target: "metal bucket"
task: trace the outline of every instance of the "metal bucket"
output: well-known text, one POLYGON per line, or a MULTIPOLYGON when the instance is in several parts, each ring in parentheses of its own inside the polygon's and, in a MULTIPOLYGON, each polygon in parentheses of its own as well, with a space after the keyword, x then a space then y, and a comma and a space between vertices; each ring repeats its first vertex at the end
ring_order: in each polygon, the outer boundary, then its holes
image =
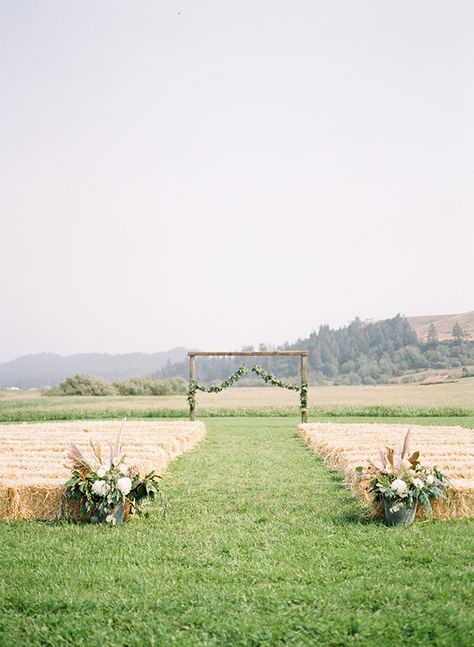
POLYGON ((385 523, 390 526, 403 525, 410 525, 414 522, 417 508, 417 502, 411 505, 403 504, 401 508, 395 512, 390 511, 390 501, 384 500, 385 523))

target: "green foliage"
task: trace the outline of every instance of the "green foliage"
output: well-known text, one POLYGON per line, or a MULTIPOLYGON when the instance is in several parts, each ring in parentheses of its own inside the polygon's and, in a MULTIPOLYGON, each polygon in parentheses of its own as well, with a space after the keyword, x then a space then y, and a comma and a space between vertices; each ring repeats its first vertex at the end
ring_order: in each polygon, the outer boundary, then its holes
POLYGON ((284 381, 276 377, 276 376, 257 365, 251 369, 254 372, 262 378, 266 384, 268 384, 291 390, 299 391, 301 387, 297 384, 292 384, 284 381))
POLYGON ((78 499, 81 503, 81 510, 80 514, 81 520, 88 520, 94 523, 105 523, 115 524, 117 517, 117 512, 122 505, 122 516, 128 501, 131 505, 133 513, 140 514, 146 500, 154 500, 159 493, 158 480, 161 478, 152 471, 142 478, 138 473, 133 474, 125 473, 120 465, 113 465, 102 474, 93 469, 75 467, 72 471, 72 476, 65 484, 64 497, 78 499), (131 487, 129 491, 125 493, 120 487, 121 483, 125 479, 130 479, 131 487), (97 492, 95 488, 104 484, 103 493, 97 492))
POLYGON ((396 512, 406 506, 413 506, 419 502, 423 507, 428 515, 431 515, 431 501, 440 498, 446 498, 446 491, 449 484, 447 479, 436 466, 432 468, 422 467, 419 459, 420 451, 411 452, 409 445, 410 430, 408 430, 401 448, 397 450, 391 447, 379 448, 379 463, 370 462, 366 471, 360 467, 356 468, 357 477, 370 481, 370 491, 376 501, 388 501, 390 512, 396 512))
POLYGON ((118 395, 133 396, 162 396, 176 394, 185 394, 187 388, 186 381, 182 378, 171 378, 167 380, 161 380, 154 378, 133 378, 126 380, 115 382, 112 384, 118 395))
POLYGON ((180 377, 172 378, 165 380, 161 380, 154 378, 133 378, 126 380, 109 383, 102 379, 91 376, 78 374, 68 378, 58 386, 47 390, 41 394, 51 397, 56 396, 105 396, 112 395, 135 396, 161 396, 186 393, 186 381, 180 377))
MULTIPOLYGON (((191 408, 195 409, 196 403, 196 393, 198 390, 209 393, 217 393, 231 386, 235 383, 244 375, 249 371, 243 364, 230 376, 221 384, 208 386, 200 384, 195 380, 190 380, 188 391, 187 400, 191 408)), ((265 381, 265 383, 287 389, 300 391, 300 407, 303 411, 307 408, 308 392, 308 383, 294 384, 288 383, 278 378, 271 373, 256 365, 251 370, 265 381)))
POLYGON ((121 439, 124 420, 122 426, 114 442, 110 442, 109 451, 105 453, 102 449, 100 442, 96 440, 91 440, 90 444, 93 451, 93 457, 89 458, 72 442, 68 454, 72 469, 72 477, 66 482, 64 496, 68 498, 73 498, 80 501, 80 514, 81 520, 89 520, 94 523, 108 523, 114 525, 118 522, 122 523, 128 507, 134 513, 140 513, 142 505, 146 499, 154 499, 159 491, 158 484, 159 476, 152 471, 142 477, 137 466, 125 466, 125 456, 121 439))
POLYGON ((92 376, 77 374, 66 379, 58 386, 43 392, 43 395, 50 396, 103 396, 114 395, 116 392, 113 386, 104 380, 92 376))
POLYGON ((246 366, 240 366, 236 371, 220 384, 208 386, 199 383, 195 380, 190 381, 188 390, 187 399, 190 407, 194 408, 196 404, 196 394, 197 390, 209 393, 217 393, 231 386, 241 378, 247 371, 246 366))
POLYGON ((307 410, 308 398, 308 385, 305 381, 298 384, 294 384, 288 383, 278 378, 271 373, 257 365, 251 369, 264 380, 266 384, 283 388, 300 392, 300 410, 307 410))
MULTIPOLYGON (((305 349, 309 351, 308 362, 310 382, 316 384, 333 383, 339 385, 390 383, 398 381, 403 375, 428 369, 448 369, 474 364, 474 341, 469 341, 463 330, 455 341, 438 342, 435 334, 431 335, 428 342, 420 341, 406 318, 398 315, 394 318, 372 323, 366 323, 357 318, 346 327, 335 330, 326 325, 321 326, 317 332, 313 331, 308 337, 300 339, 293 345, 285 344, 277 350, 300 350, 305 349)), ((199 374, 201 383, 219 381, 237 369, 240 358, 199 358, 199 374)), ((299 368, 294 358, 280 357, 263 357, 260 364, 264 370, 294 381, 299 380, 299 368)), ((178 375, 187 376, 188 364, 184 363, 169 365, 161 371, 161 376, 178 375)))
POLYGON ((469 338, 469 333, 457 322, 453 325, 452 332, 452 338, 458 343, 462 343, 463 341, 467 341, 469 338))
POLYGON ((427 343, 433 345, 438 343, 439 342, 437 330, 434 324, 432 323, 431 323, 428 329, 427 336, 427 340, 426 338, 427 343))

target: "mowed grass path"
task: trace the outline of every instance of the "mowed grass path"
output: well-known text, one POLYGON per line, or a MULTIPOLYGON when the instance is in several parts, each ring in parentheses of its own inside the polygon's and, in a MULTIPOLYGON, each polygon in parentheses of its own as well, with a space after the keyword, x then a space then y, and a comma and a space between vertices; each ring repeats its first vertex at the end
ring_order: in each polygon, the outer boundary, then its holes
POLYGON ((408 529, 388 528, 379 523, 364 523, 358 507, 335 474, 310 452, 296 436, 297 419, 283 418, 207 419, 208 437, 197 449, 173 463, 165 483, 170 507, 166 519, 156 510, 149 517, 115 528, 31 522, 0 523, 0 645, 82 646, 201 645, 468 645, 474 642, 473 585, 474 521, 470 520, 420 523, 408 529))

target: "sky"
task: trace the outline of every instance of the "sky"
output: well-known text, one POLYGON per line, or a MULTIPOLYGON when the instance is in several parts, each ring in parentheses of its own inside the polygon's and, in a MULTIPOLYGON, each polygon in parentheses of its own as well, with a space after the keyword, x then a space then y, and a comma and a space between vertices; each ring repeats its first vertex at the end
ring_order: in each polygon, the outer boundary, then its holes
POLYGON ((255 0, 51 1, 0 0, 0 362, 34 352, 153 352, 179 346, 204 350, 235 350, 246 344, 293 342, 325 323, 339 327, 354 319, 465 312, 474 309, 472 278, 474 231, 474 3, 467 1, 409 0, 255 0))

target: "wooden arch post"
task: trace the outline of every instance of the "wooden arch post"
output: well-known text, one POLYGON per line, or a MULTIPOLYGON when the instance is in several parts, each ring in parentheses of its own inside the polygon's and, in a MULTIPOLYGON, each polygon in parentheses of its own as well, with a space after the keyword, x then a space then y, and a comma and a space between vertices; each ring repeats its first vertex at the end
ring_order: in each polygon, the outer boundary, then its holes
MULTIPOLYGON (((253 356, 300 356, 300 398, 303 393, 306 394, 304 407, 300 407, 301 413, 301 419, 303 423, 307 422, 308 415, 307 400, 307 392, 308 388, 307 375, 307 365, 308 351, 304 350, 296 351, 254 351, 216 352, 192 351, 188 352, 189 362, 189 382, 190 386, 196 379, 196 368, 195 359, 197 356, 206 357, 253 356)), ((190 409, 189 413, 191 421, 195 421, 196 417, 195 401, 190 404, 190 409)))
MULTIPOLYGON (((195 378, 195 354, 188 353, 189 357, 189 384, 191 385, 195 378)), ((195 422, 195 402, 190 403, 190 420, 195 422)))

